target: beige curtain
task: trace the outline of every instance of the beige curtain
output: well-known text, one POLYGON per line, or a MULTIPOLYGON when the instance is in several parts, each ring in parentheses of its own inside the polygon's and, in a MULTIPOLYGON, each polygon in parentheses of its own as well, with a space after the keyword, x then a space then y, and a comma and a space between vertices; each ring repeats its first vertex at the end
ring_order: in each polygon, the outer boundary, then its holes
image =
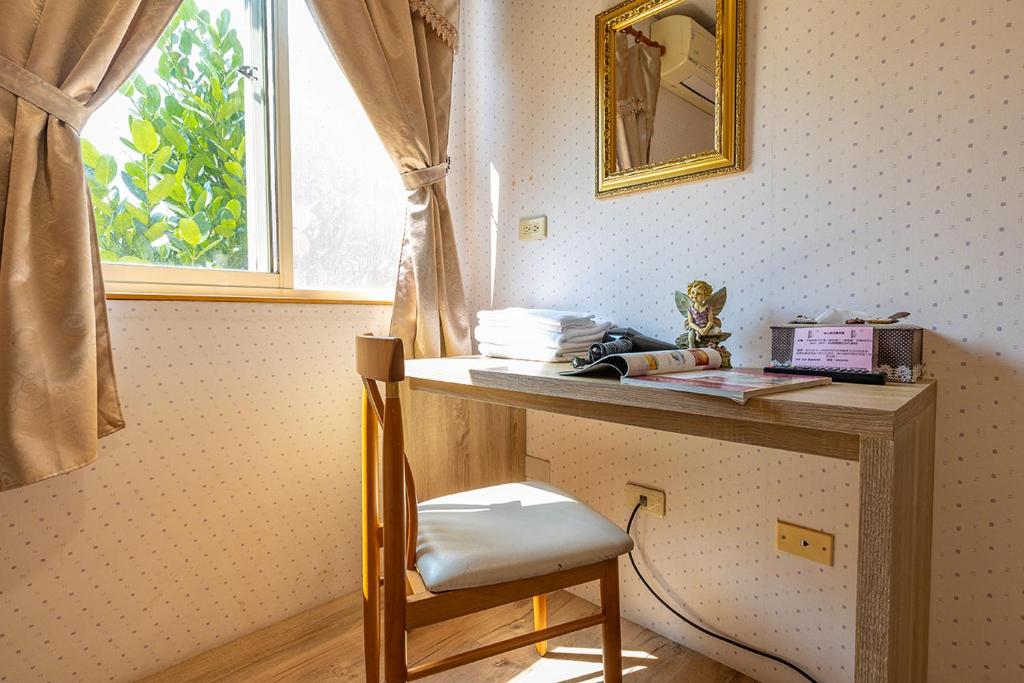
POLYGON ((638 42, 629 47, 627 36, 620 32, 616 37, 616 102, 617 109, 616 132, 616 155, 620 171, 650 163, 650 149, 660 85, 661 63, 661 48, 646 45, 638 42))
POLYGON ((390 333, 403 339, 407 353, 416 357, 435 357, 470 353, 469 323, 452 221, 445 186, 454 51, 457 46, 459 0, 307 0, 308 6, 401 175, 408 193, 407 223, 402 247, 390 333))
POLYGON ((0 490, 14 488, 87 465, 96 459, 97 439, 124 427, 116 388, 96 238, 80 152, 79 131, 90 114, 120 86, 154 44, 181 0, 4 0, 0 25, 0 490))

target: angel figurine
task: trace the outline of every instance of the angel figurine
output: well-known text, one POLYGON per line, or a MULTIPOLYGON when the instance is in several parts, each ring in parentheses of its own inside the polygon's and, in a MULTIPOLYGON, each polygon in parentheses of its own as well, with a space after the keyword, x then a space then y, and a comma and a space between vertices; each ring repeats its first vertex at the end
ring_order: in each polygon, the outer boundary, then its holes
POLYGON ((685 316, 684 333, 677 338, 676 343, 680 348, 697 348, 704 347, 718 350, 722 358, 722 368, 730 368, 731 353, 721 344, 732 334, 721 330, 721 321, 718 316, 724 308, 727 298, 727 291, 724 286, 715 292, 709 283, 701 280, 695 280, 688 285, 685 293, 676 291, 675 296, 677 308, 685 316))

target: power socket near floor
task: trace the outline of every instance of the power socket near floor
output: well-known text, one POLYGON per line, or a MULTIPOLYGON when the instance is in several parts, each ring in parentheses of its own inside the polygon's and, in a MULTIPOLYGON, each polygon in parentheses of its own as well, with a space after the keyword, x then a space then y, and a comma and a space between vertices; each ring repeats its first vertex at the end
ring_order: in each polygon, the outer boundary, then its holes
POLYGON ((527 455, 525 459, 525 472, 527 480, 533 480, 551 483, 551 462, 546 460, 527 455))
POLYGON ((638 504, 642 504, 641 510, 649 514, 659 517, 664 517, 666 513, 666 492, 633 483, 627 483, 626 488, 626 498, 630 511, 638 504))

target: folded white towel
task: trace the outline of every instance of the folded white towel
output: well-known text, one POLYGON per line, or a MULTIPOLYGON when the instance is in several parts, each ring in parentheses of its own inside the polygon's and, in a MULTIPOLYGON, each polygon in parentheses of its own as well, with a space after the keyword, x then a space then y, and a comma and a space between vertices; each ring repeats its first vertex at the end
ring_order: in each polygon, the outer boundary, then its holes
POLYGON ((575 356, 582 355, 590 346, 586 345, 577 348, 563 349, 548 348, 529 345, 513 346, 499 345, 487 343, 479 343, 479 349, 481 354, 488 357, 548 362, 568 362, 575 356))
POLYGON ((584 327, 574 327, 561 331, 525 326, 509 326, 486 323, 478 325, 474 331, 476 341, 502 345, 531 345, 544 347, 557 348, 567 345, 593 344, 602 340, 607 330, 614 326, 610 321, 595 321, 592 325, 584 327))
POLYGON ((551 329, 560 331, 575 327, 585 327, 592 324, 594 318, 593 314, 547 309, 536 309, 518 308, 514 307, 496 310, 483 310, 477 313, 478 321, 482 324, 490 324, 511 326, 528 325, 538 328, 551 329))

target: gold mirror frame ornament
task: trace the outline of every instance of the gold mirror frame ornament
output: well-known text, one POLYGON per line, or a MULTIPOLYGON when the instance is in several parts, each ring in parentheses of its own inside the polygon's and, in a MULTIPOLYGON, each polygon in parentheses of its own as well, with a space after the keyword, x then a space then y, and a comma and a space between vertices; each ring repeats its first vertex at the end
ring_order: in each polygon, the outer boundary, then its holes
POLYGON ((602 197, 650 189, 670 184, 703 180, 718 175, 739 172, 743 166, 744 120, 743 94, 744 78, 744 30, 745 0, 716 0, 716 94, 713 150, 616 172, 615 137, 616 112, 614 94, 616 58, 615 39, 617 31, 669 8, 682 4, 687 0, 628 0, 596 16, 596 196, 602 197))

